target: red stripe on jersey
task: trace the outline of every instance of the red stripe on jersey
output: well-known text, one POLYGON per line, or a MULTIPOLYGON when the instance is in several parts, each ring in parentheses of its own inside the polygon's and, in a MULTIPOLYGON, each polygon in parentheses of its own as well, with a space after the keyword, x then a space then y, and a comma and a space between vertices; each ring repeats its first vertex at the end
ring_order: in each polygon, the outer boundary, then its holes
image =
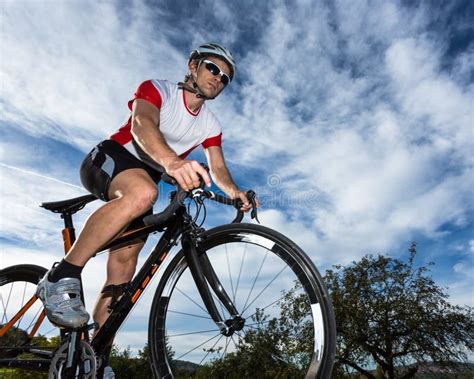
POLYGON ((117 132, 110 136, 110 140, 111 139, 117 142, 122 145, 124 145, 131 141, 133 137, 131 133, 131 117, 129 117, 128 122, 120 128, 117 132))
POLYGON ((221 146, 222 140, 222 133, 218 135, 213 137, 207 138, 202 144, 202 145, 204 148, 208 148, 212 146, 221 146))
POLYGON ((185 108, 188 112, 190 114, 193 116, 197 116, 199 114, 202 107, 200 107, 196 113, 192 112, 188 107, 185 95, 185 90, 182 90, 183 101, 185 106, 185 108))
POLYGON ((154 105, 160 110, 162 103, 162 99, 160 94, 156 87, 153 84, 151 80, 147 80, 139 85, 134 95, 134 98, 128 102, 128 106, 131 111, 134 100, 138 99, 142 99, 147 101, 154 105))
POLYGON ((181 159, 185 159, 197 146, 195 146, 191 148, 185 152, 179 155, 179 156, 181 159))

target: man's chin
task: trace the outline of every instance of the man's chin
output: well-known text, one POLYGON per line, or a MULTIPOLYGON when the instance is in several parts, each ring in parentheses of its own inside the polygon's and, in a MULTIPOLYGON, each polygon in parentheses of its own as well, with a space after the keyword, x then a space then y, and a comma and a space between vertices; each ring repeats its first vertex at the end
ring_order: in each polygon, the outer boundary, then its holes
POLYGON ((217 90, 213 90, 207 89, 203 91, 202 91, 206 97, 211 98, 212 98, 216 97, 219 93, 219 91, 217 90))

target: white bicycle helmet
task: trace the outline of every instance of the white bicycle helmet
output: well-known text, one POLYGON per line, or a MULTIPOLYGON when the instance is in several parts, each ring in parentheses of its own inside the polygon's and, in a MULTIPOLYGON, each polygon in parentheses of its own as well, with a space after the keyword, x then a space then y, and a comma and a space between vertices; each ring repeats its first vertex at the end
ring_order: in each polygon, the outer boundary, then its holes
POLYGON ((235 75, 236 70, 236 66, 235 61, 228 49, 217 43, 208 43, 200 45, 197 49, 192 51, 189 58, 188 63, 194 59, 198 59, 201 57, 211 56, 215 56, 222 59, 227 62, 231 70, 230 75, 231 82, 235 75))

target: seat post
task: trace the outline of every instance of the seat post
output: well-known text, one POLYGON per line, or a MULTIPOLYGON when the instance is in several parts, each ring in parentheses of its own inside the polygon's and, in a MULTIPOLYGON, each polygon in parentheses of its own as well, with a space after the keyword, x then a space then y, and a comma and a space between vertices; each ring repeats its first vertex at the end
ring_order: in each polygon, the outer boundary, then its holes
POLYGON ((75 230, 73 224, 72 216, 72 212, 68 211, 66 211, 61 213, 61 217, 64 221, 64 228, 62 231, 63 240, 64 244, 64 251, 66 255, 70 249, 76 238, 75 234, 75 230))
POLYGON ((75 233, 72 219, 72 215, 83 208, 87 204, 97 199, 97 197, 91 194, 70 199, 53 202, 45 202, 40 205, 42 208, 46 209, 55 213, 61 214, 61 217, 64 221, 64 228, 62 232, 64 244, 64 250, 66 255, 75 241, 75 233))

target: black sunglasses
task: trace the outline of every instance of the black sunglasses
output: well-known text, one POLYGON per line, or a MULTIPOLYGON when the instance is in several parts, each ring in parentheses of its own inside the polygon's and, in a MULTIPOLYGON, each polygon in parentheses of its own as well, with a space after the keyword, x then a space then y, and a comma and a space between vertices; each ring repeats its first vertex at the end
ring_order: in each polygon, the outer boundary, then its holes
POLYGON ((220 75, 221 77, 221 81, 225 87, 226 86, 230 83, 231 80, 229 76, 225 73, 213 62, 209 60, 203 60, 203 64, 204 62, 205 64, 206 69, 210 71, 214 76, 220 75))

